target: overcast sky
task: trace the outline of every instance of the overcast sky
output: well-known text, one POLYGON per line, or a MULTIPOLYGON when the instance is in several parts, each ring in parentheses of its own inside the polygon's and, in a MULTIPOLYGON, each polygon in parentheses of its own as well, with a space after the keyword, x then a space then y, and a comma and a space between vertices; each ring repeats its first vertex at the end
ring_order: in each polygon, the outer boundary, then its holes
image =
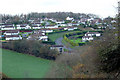
POLYGON ((5 14, 10 14, 14 15, 15 14, 19 14, 23 13, 26 14, 32 12, 68 12, 83 13, 91 13, 99 15, 101 17, 114 16, 117 12, 117 8, 114 7, 117 7, 117 2, 120 0, 0 0, 0 13, 5 14))

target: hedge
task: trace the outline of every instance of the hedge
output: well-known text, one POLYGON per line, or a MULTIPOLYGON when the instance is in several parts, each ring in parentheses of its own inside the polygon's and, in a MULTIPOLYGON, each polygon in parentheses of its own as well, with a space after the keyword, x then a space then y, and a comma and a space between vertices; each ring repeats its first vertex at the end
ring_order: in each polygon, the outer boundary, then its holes
POLYGON ((79 31, 74 32, 76 33, 72 32, 64 34, 64 40, 68 42, 73 46, 81 46, 85 44, 86 43, 75 43, 67 38, 74 35, 79 35, 78 38, 82 38, 82 34, 84 34, 88 31, 80 31, 82 32, 79 31))
POLYGON ((42 43, 46 44, 55 45, 55 42, 49 41, 42 41, 42 43))
MULTIPOLYGON (((70 32, 67 30, 55 30, 55 32, 49 33, 48 34, 60 33, 63 32, 70 32)), ((75 31, 80 31, 80 29, 75 29, 77 30, 72 30, 75 31)))
POLYGON ((79 46, 79 44, 75 43, 67 38, 65 34, 64 36, 64 40, 68 42, 73 46, 79 46))

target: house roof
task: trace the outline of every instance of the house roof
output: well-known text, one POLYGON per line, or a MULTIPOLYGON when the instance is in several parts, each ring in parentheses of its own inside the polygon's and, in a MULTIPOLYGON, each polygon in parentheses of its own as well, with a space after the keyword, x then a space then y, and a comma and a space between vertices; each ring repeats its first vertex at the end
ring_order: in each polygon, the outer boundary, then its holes
POLYGON ((20 26, 27 26, 29 24, 20 24, 20 26))
POLYGON ((56 26, 54 25, 45 25, 48 26, 56 26))
POLYGON ((38 26, 31 26, 34 27, 40 27, 38 26))
POLYGON ((51 47, 63 47, 63 45, 51 45, 51 47))
POLYGON ((65 27, 68 28, 76 28, 73 26, 67 26, 69 27, 65 27))
POLYGON ((34 33, 45 33, 40 30, 36 30, 38 31, 34 31, 34 33))
POLYGON ((51 30, 53 29, 49 29, 44 28, 42 29, 40 30, 51 30))
POLYGON ((10 37, 19 37, 19 35, 6 35, 5 37, 9 38, 10 37))
POLYGON ((38 33, 30 35, 32 37, 36 37, 36 38, 40 36, 47 36, 42 34, 42 33, 38 33))
POLYGON ((19 27, 27 27, 23 25, 21 26, 19 27))
POLYGON ((9 31, 4 31, 7 33, 18 33, 19 30, 7 30, 9 31))
POLYGON ((98 32, 87 32, 86 35, 89 34, 101 34, 98 32))
POLYGON ((8 26, 13 26, 13 24, 3 24, 1 25, 8 26))
POLYGON ((14 26, 6 26, 3 28, 14 28, 14 26))
POLYGON ((91 36, 84 36, 81 38, 94 38, 91 36))

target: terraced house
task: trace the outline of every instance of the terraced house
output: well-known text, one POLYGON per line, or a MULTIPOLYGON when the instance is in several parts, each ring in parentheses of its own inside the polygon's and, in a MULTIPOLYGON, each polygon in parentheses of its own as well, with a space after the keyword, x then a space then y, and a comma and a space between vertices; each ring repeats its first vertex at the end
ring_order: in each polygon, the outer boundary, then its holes
POLYGON ((19 34, 19 30, 7 30, 9 31, 5 31, 4 35, 18 35, 19 34))
POLYGON ((7 40, 21 40, 23 38, 19 35, 6 35, 5 38, 7 40))

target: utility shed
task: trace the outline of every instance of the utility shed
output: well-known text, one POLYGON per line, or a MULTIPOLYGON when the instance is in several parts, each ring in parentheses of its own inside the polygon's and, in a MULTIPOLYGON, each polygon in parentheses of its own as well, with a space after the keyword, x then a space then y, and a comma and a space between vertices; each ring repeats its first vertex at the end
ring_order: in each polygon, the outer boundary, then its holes
POLYGON ((50 49, 56 49, 58 52, 63 53, 64 52, 63 47, 63 45, 51 45, 50 49))

